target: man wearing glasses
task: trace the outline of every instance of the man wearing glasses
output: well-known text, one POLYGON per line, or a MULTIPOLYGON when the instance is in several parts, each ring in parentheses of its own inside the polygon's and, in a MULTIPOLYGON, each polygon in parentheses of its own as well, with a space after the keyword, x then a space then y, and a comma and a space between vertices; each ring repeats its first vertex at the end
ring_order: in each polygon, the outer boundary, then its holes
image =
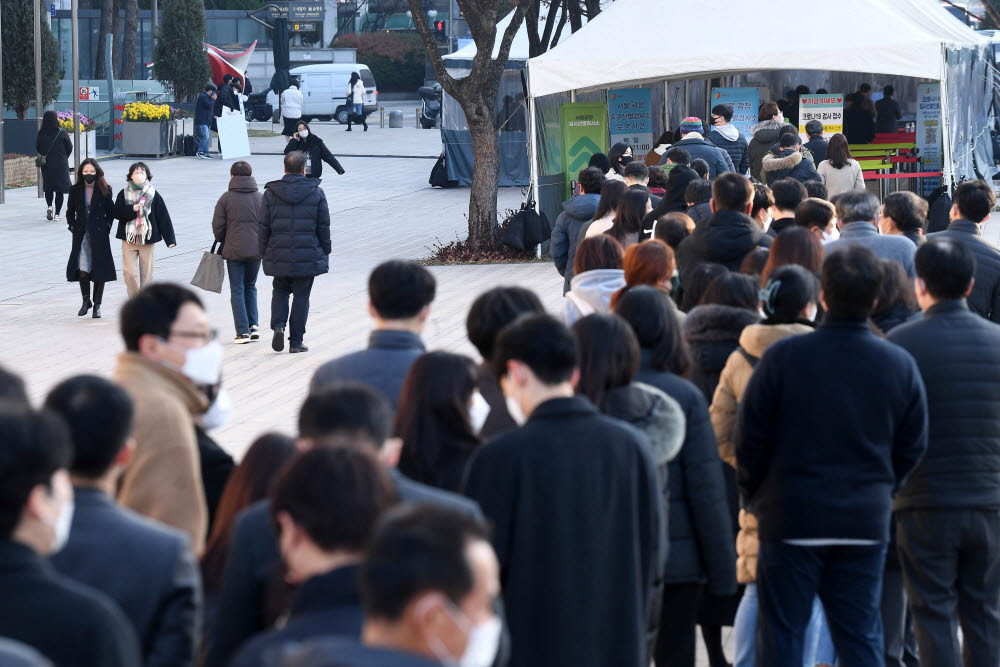
POLYGON ((196 556, 203 550, 208 521, 194 422, 208 412, 219 392, 223 352, 200 301, 192 291, 174 284, 158 283, 145 288, 127 302, 121 312, 120 325, 126 351, 119 355, 113 379, 128 392, 135 405, 134 436, 136 449, 122 477, 118 500, 123 506, 186 532, 196 556))

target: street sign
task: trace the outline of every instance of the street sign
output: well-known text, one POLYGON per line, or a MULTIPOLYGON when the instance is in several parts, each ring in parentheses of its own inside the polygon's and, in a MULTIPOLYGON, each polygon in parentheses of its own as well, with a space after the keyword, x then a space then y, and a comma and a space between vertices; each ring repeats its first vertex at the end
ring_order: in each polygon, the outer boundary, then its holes
POLYGON ((290 21, 323 21, 325 12, 325 3, 321 0, 292 0, 289 4, 289 15, 288 17, 290 21))
POLYGON ((78 96, 80 101, 100 101, 99 89, 98 87, 80 87, 78 96))
POLYGON ((315 23, 293 23, 290 28, 291 32, 311 32, 315 30, 315 23))
POLYGON ((268 11, 269 9, 268 18, 271 20, 282 18, 287 19, 289 13, 288 2, 273 2, 268 5, 268 11))
POLYGON ((55 3, 50 3, 50 15, 54 17, 56 13, 56 7, 55 3))

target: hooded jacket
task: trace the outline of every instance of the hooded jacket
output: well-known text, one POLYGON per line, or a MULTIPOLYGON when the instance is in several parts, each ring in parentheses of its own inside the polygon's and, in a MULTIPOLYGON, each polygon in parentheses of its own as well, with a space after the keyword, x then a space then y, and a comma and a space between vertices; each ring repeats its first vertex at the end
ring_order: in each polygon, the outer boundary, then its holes
POLYGON ((213 113, 214 101, 208 93, 203 91, 199 94, 196 106, 194 124, 201 125, 210 126, 213 119, 213 113))
POLYGON ((600 195, 585 193, 563 203, 563 211, 558 217, 552 232, 550 248, 555 266, 564 279, 563 293, 568 292, 573 275, 573 268, 580 231, 585 223, 593 218, 598 206, 600 195))
POLYGON ((221 196, 216 205, 212 223, 215 240, 222 244, 222 257, 229 261, 260 260, 259 248, 260 214, 262 195, 259 191, 255 179, 251 176, 233 176, 230 181, 228 191, 221 196))
POLYGON ((741 212, 725 210, 716 212, 709 220, 696 227, 693 233, 682 241, 676 251, 677 264, 683 287, 685 278, 698 263, 712 262, 722 264, 732 271, 737 271, 746 255, 756 247, 769 247, 772 241, 749 216, 741 212))
POLYGON ((760 321, 758 313, 745 308, 713 304, 696 306, 689 313, 682 327, 684 337, 691 349, 692 365, 690 379, 701 390, 707 401, 711 401, 720 380, 720 376, 730 356, 738 348, 744 328, 760 321))
POLYGON ((780 121, 768 120, 759 122, 749 129, 753 136, 748 143, 750 173, 755 176, 761 173, 763 157, 768 152, 778 139, 780 129, 786 124, 780 121))
POLYGON ((329 272, 328 256, 332 252, 330 233, 330 217, 327 201, 318 179, 310 179, 301 174, 285 174, 281 180, 269 182, 265 187, 261 211, 261 228, 259 236, 259 253, 263 260, 263 268, 266 275, 286 277, 312 277, 329 272))
POLYGON ((737 173, 746 174, 749 169, 749 161, 748 142, 735 126, 728 124, 723 126, 714 126, 709 134, 709 140, 717 147, 727 152, 734 166, 737 173))
MULTIPOLYGON (((688 133, 684 138, 674 144, 672 148, 683 148, 690 154, 692 160, 699 159, 705 160, 709 166, 709 177, 714 180, 718 174, 734 171, 735 167, 727 152, 718 148, 712 143, 706 140, 699 133, 688 133)), ((660 163, 665 163, 666 155, 660 163)))
POLYGON ((765 183, 770 184, 783 178, 789 177, 802 183, 813 180, 817 181, 822 180, 812 163, 805 159, 802 153, 791 148, 785 148, 776 155, 769 153, 765 154, 762 159, 762 168, 765 183))
POLYGON ((626 285, 623 269, 599 269, 584 272, 572 278, 570 291, 565 294, 566 319, 568 325, 572 325, 576 320, 593 313, 610 313, 610 300, 613 294, 626 285))

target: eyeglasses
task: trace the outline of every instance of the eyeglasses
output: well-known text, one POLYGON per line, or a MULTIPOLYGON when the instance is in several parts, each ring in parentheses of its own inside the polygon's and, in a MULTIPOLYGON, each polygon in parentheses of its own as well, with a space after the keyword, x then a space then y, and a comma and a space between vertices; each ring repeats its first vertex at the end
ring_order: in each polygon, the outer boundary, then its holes
POLYGON ((206 344, 217 339, 218 335, 218 329, 211 329, 206 332, 180 331, 171 331, 169 337, 173 337, 195 339, 199 339, 205 342, 206 344))

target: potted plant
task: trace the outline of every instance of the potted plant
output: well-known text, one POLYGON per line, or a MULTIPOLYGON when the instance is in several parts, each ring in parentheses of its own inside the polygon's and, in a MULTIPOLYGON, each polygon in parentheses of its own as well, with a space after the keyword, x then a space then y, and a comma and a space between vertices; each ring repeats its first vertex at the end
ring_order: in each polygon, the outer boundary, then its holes
POLYGON ((150 156, 162 157, 171 153, 173 146, 174 124, 173 126, 170 105, 144 102, 133 102, 125 105, 122 115, 123 137, 123 151, 125 155, 150 156))
MULTIPOLYGON (((80 113, 77 118, 79 126, 80 140, 83 147, 80 153, 80 160, 96 156, 96 122, 80 113)), ((75 141, 73 114, 70 110, 57 112, 60 127, 68 133, 71 143, 75 141)), ((76 149, 74 144, 74 152, 70 154, 69 159, 70 165, 75 162, 74 154, 76 149)))

